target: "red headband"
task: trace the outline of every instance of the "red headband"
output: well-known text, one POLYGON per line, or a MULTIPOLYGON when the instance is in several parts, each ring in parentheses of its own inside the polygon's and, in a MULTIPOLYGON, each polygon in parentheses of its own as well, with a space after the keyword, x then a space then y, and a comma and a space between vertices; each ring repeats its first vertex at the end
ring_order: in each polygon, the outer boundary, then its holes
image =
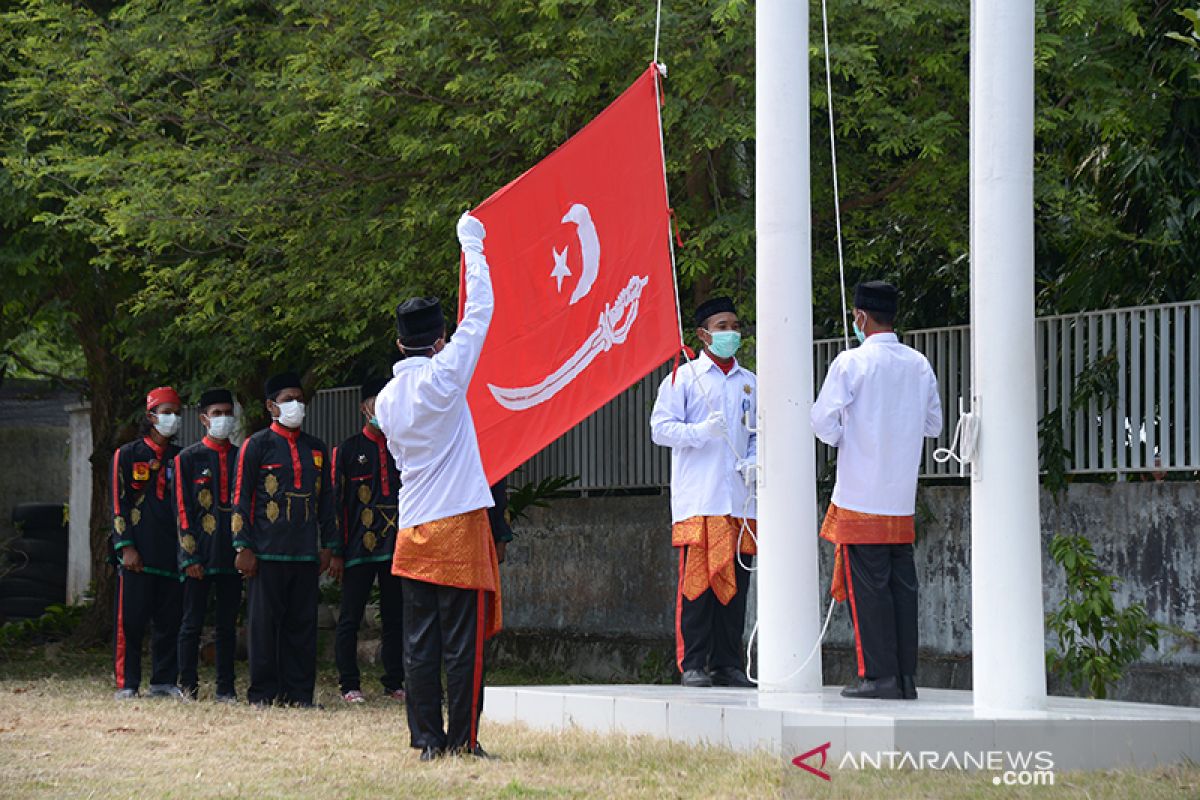
POLYGON ((180 398, 176 391, 170 387, 159 387, 150 391, 146 397, 146 409, 149 411, 165 403, 173 403, 178 406, 182 405, 180 398))

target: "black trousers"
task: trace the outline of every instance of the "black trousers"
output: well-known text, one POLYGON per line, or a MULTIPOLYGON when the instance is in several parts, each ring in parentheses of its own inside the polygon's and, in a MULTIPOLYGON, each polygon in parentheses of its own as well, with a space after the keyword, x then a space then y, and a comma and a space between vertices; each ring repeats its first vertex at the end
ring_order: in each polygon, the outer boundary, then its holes
POLYGON ((478 722, 483 702, 483 619, 485 593, 402 578, 404 631, 404 659, 406 679, 406 704, 412 747, 453 749, 476 746, 478 722), (443 729, 441 669, 445 665, 448 714, 447 727, 443 729))
POLYGON ((199 642, 211 596, 215 604, 216 695, 233 695, 235 675, 234 666, 236 647, 236 621, 241 602, 242 578, 236 574, 206 574, 202 580, 186 578, 183 587, 183 612, 178 641, 178 655, 181 688, 194 697, 197 693, 199 642))
POLYGON ((727 605, 722 605, 710 588, 693 601, 684 597, 682 592, 683 568, 687 555, 686 548, 680 548, 680 584, 677 596, 677 665, 680 671, 733 668, 744 668, 743 643, 747 597, 751 574, 748 568, 752 566, 754 556, 740 555, 734 565, 737 591, 727 605))
POLYGON ((282 562, 259 559, 257 575, 247 581, 248 601, 249 654, 250 683, 246 699, 253 704, 268 704, 276 702, 299 705, 311 705, 315 686, 317 640, 318 562, 282 562))
POLYGON ((141 683, 141 658, 144 636, 148 625, 152 628, 151 650, 152 666, 151 685, 175 685, 178 677, 178 663, 177 642, 180 625, 182 588, 179 580, 145 573, 130 572, 119 567, 116 597, 116 618, 114 641, 114 662, 117 688, 138 690, 141 683))
POLYGON ((915 675, 917 664, 918 637, 917 604, 918 585, 912 545, 846 545, 847 588, 855 634, 859 676, 872 679, 890 676, 915 675))
POLYGON ((339 674, 339 682, 342 693, 361 689, 361 676, 358 663, 358 634, 372 587, 378 579, 380 590, 380 612, 382 632, 381 654, 384 670, 382 681, 384 691, 389 693, 404 687, 403 606, 401 579, 391 573, 391 560, 386 562, 366 563, 346 568, 342 580, 342 597, 335 639, 335 659, 339 674))

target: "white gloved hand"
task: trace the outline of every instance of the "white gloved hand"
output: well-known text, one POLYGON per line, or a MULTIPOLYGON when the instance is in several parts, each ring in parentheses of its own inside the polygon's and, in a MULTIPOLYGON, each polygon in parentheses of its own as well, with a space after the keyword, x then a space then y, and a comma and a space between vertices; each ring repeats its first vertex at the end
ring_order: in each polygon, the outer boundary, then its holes
POLYGON ((727 425, 723 413, 714 410, 706 420, 697 424, 698 432, 706 439, 715 439, 723 437, 726 433, 727 429, 727 425))
POLYGON ((756 461, 753 459, 746 458, 738 460, 736 466, 736 470, 742 478, 744 482, 748 485, 754 480, 754 471, 756 467, 756 461))
POLYGON ((462 250, 468 253, 483 253, 483 243, 486 233, 483 224, 468 211, 463 213, 457 224, 457 234, 462 250))

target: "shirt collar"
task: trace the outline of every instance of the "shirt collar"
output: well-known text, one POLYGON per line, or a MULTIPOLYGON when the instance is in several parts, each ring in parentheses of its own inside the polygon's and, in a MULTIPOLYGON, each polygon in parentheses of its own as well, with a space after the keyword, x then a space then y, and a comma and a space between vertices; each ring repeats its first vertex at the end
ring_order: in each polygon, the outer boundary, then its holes
POLYGON ((863 345, 878 344, 885 344, 898 343, 898 336, 893 332, 882 332, 867 337, 863 345))
POLYGON ((148 435, 143 437, 143 441, 150 447, 155 454, 156 458, 161 458, 166 448, 162 447, 155 443, 151 436, 148 435))
POLYGON ((386 443, 386 438, 384 434, 369 423, 364 425, 362 432, 367 438, 377 443, 386 443))
POLYGON ((220 452, 226 452, 231 448, 231 444, 228 439, 221 441, 212 438, 206 435, 202 439, 202 443, 207 447, 212 450, 220 452))
POLYGON ((734 357, 734 364, 727 374, 719 367, 707 352, 702 350, 697 358, 694 360, 698 367, 701 373, 711 370, 715 370, 725 376, 732 376, 741 368, 739 362, 734 357))
POLYGON ((294 430, 289 429, 282 425, 277 421, 275 421, 271 424, 270 429, 277 434, 286 438, 294 442, 302 432, 298 429, 294 430))

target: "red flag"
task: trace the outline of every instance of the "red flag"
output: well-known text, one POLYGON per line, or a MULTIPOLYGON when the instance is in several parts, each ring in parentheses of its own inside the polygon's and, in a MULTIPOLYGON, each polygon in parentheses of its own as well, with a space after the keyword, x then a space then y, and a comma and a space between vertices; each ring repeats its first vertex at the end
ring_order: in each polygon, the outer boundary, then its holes
POLYGON ((682 347, 670 246, 670 224, 661 136, 656 68, 652 67, 591 123, 532 169, 488 198, 473 212, 486 226, 485 253, 490 266, 496 303, 493 320, 468 395, 487 478, 494 483, 668 359, 682 347))

